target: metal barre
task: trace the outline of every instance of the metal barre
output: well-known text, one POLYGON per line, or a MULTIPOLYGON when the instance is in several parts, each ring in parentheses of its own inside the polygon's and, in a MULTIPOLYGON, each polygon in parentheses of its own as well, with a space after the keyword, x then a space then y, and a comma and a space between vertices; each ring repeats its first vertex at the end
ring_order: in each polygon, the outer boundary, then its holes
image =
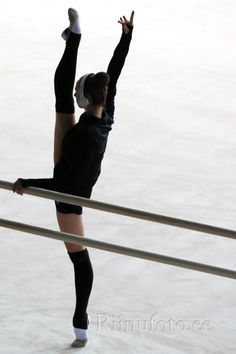
POLYGON ((84 237, 71 234, 38 227, 21 223, 16 222, 0 218, 0 226, 28 233, 46 237, 76 244, 80 244, 106 251, 148 260, 152 261, 189 269, 232 279, 236 279, 236 271, 231 270, 207 265, 202 263, 198 263, 186 260, 140 250, 117 245, 84 237))
MULTIPOLYGON (((121 215, 140 219, 182 228, 190 230, 195 231, 201 232, 213 235, 220 236, 232 239, 236 239, 236 231, 228 229, 213 226, 176 218, 161 215, 139 210, 124 207, 84 198, 60 193, 37 188, 33 187, 29 187, 25 189, 25 194, 27 194, 43 198, 64 202, 69 204, 85 206, 86 207, 103 211, 121 215)), ((12 185, 13 183, 5 181, 0 181, 0 188, 8 190, 12 190, 12 185)))

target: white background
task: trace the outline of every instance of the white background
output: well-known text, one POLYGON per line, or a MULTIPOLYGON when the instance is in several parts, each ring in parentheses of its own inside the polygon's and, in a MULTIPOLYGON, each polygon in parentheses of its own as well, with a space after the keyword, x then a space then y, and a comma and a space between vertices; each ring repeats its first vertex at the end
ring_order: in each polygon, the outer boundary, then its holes
MULTIPOLYGON (((81 0, 79 4, 67 1, 0 1, 0 119, 1 123, 0 154, 0 179, 12 181, 19 177, 52 177, 54 109, 53 74, 64 48, 60 33, 67 25, 67 7, 74 6, 80 9, 83 37, 79 51, 77 78, 87 72, 105 70, 120 35, 120 25, 116 23, 120 15, 129 15, 132 9, 136 10, 133 39, 128 57, 118 87, 115 124, 110 136, 100 178, 94 189, 93 199, 227 228, 235 229, 236 173, 236 126, 235 121, 236 103, 236 51, 235 47, 236 29, 235 17, 236 5, 234 0, 152 0, 111 2, 107 0, 95 1, 81 0)), ((235 282, 229 279, 90 249, 90 254, 94 266, 95 280, 89 306, 91 321, 88 347, 83 349, 83 353, 176 354, 234 354, 236 346, 235 319, 236 313, 235 282), (182 329, 197 321, 208 321, 211 329, 182 329), (153 328, 142 328, 152 317, 156 321, 153 328), (126 330, 124 320, 129 320, 133 328, 126 330), (170 321, 180 324, 170 328, 170 321), (106 324, 99 322, 105 318, 106 324)), ((69 346, 73 339, 72 318, 74 307, 73 269, 62 242, 51 240, 0 228, 1 243, 0 254, 0 354, 71 353, 69 346)), ((86 209, 85 214, 86 236, 115 243, 235 270, 235 244, 231 240, 86 209)), ((27 196, 16 196, 6 191, 0 191, 1 217, 53 229, 57 229, 53 202, 27 196)))

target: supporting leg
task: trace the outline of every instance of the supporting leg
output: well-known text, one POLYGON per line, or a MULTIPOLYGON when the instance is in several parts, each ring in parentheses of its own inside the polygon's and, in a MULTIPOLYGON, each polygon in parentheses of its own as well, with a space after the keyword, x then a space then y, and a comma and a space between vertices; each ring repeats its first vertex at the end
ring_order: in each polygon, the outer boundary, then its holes
MULTIPOLYGON (((87 308, 93 282, 93 270, 88 251, 85 246, 66 243, 65 244, 69 256, 73 264, 74 268, 75 289, 76 295, 76 303, 75 310, 73 318, 73 323, 74 331, 76 336, 76 340, 72 344, 73 347, 81 347, 85 345, 88 339, 87 333, 88 327, 88 321, 87 308)), ((84 228, 82 219, 82 215, 70 214, 63 214, 57 211, 57 217, 60 230, 66 232, 84 236, 84 228)))
MULTIPOLYGON (((87 312, 87 308, 93 282, 93 270, 88 251, 85 246, 66 243, 65 244, 69 256, 74 266, 74 270, 76 298, 76 305, 74 314, 73 319, 73 323, 74 331, 76 336, 76 340, 72 344, 72 346, 80 347, 85 345, 87 341, 88 317, 87 312)), ((84 228, 83 224, 82 215, 70 214, 64 214, 57 211, 57 218, 60 230, 66 232, 79 235, 80 236, 84 236, 84 228)))
POLYGON ((83 347, 87 343, 88 337, 88 319, 87 308, 93 282, 93 270, 87 249, 76 252, 70 253, 68 252, 70 258, 74 266, 75 281, 76 301, 76 306, 73 318, 74 331, 76 338, 72 345, 74 347, 83 347))

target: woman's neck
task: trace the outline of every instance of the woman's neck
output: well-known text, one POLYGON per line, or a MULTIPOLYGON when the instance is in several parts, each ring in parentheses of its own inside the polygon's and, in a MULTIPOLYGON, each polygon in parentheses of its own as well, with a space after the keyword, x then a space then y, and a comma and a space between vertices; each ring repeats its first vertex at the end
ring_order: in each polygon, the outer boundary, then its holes
POLYGON ((103 110, 103 106, 92 105, 88 105, 90 106, 87 106, 86 111, 88 114, 91 114, 97 117, 97 118, 101 118, 102 116, 103 110))

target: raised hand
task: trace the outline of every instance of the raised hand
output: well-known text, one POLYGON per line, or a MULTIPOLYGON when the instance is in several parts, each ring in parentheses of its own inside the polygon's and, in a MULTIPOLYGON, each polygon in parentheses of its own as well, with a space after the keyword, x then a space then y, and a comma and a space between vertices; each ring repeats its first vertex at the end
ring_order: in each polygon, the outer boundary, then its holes
POLYGON ((119 22, 122 26, 122 30, 123 28, 124 33, 128 33, 129 32, 129 28, 132 27, 133 27, 134 11, 132 11, 130 17, 129 21, 125 16, 119 18, 121 19, 120 20, 118 20, 118 24, 119 22))

